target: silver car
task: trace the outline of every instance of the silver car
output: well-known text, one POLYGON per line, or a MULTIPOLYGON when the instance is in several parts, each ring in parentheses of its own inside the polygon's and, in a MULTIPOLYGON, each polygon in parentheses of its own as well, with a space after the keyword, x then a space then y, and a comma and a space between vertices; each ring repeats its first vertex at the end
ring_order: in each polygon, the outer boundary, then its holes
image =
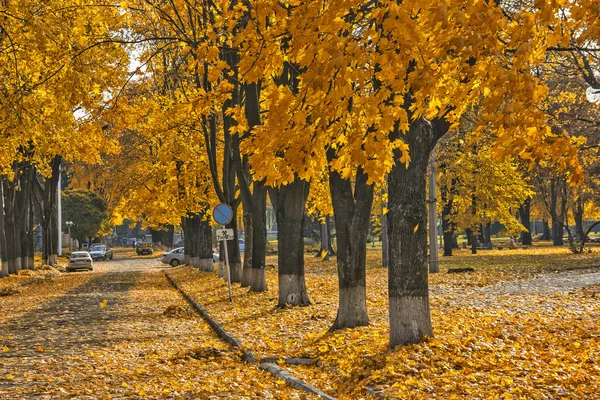
POLYGON ((180 247, 163 254, 161 260, 165 264, 169 264, 174 267, 184 263, 185 259, 184 248, 180 247))
POLYGON ((93 260, 89 253, 82 251, 73 252, 70 257, 68 265, 66 267, 66 271, 73 271, 79 269, 87 269, 91 271, 93 270, 93 260))
MULTIPOLYGON (((161 258, 162 263, 169 264, 174 267, 185 263, 185 257, 184 248, 180 247, 163 254, 161 258)), ((215 262, 219 261, 219 255, 213 252, 213 261, 215 262)))
POLYGON ((112 251, 109 247, 105 245, 100 244, 98 245, 93 245, 90 251, 90 256, 91 256, 93 260, 98 260, 103 259, 101 260, 111 259, 111 261, 113 257, 113 253, 112 251))

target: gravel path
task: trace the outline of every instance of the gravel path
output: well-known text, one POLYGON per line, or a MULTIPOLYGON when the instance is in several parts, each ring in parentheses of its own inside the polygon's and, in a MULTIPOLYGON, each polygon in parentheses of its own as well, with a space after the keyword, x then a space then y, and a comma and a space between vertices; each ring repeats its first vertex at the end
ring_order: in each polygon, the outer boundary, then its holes
POLYGON ((495 288, 495 292, 502 294, 552 294, 558 292, 567 292, 589 286, 600 284, 600 267, 596 267, 586 269, 566 271, 554 273, 546 273, 533 279, 521 282, 507 283, 495 288))

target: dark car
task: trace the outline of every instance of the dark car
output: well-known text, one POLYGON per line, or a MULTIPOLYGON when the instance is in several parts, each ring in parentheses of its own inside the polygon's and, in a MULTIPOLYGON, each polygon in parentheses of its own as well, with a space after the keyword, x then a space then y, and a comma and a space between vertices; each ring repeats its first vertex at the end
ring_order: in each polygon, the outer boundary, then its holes
POLYGON ((137 247, 136 250, 137 255, 149 255, 153 254, 153 250, 151 246, 149 245, 141 245, 137 247))

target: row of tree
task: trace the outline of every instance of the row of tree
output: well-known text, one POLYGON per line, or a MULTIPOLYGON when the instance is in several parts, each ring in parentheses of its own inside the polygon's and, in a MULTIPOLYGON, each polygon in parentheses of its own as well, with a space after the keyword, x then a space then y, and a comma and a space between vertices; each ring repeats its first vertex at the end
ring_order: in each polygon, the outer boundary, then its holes
MULTIPOLYGON (((17 147, 32 144, 32 159, 43 176, 53 176, 40 161, 63 157, 80 164, 79 180, 105 196, 114 220, 141 218, 154 228, 180 224, 184 228, 188 263, 210 271, 212 260, 209 210, 215 203, 226 203, 243 214, 246 243, 243 266, 238 246, 228 247, 233 280, 255 291, 266 290, 265 260, 267 195, 275 210, 278 228, 279 305, 309 305, 305 282, 302 228, 306 209, 323 220, 333 215, 337 238, 339 309, 332 329, 367 325, 366 290, 366 247, 374 198, 387 186, 384 231, 389 243, 389 272, 390 346, 413 343, 432 333, 428 292, 426 172, 431 153, 438 144, 441 170, 457 172, 441 190, 463 217, 471 214, 468 227, 499 220, 516 227, 513 212, 531 193, 525 172, 537 164, 564 173, 570 183, 580 183, 584 174, 576 148, 583 143, 570 127, 555 122, 553 117, 574 110, 566 95, 552 93, 555 59, 571 65, 580 79, 585 59, 594 72, 598 14, 592 0, 522 3, 403 0, 355 1, 186 0, 165 2, 130 1, 85 7, 63 0, 37 8, 12 6, 9 20, 17 37, 22 33, 22 45, 2 53, 7 78, 23 81, 16 87, 45 78, 33 89, 2 104, 50 96, 65 112, 50 120, 14 119, 18 129, 3 125, 2 130, 17 147), (38 35, 30 29, 29 15, 48 26, 70 29, 60 36, 64 42, 44 43, 57 34, 38 35), (68 49, 51 69, 37 59, 47 52, 43 46, 68 49), (25 48, 28 56, 35 55, 29 76, 22 73, 25 48), (39 135, 23 142, 20 131, 39 135), (125 83, 123 77, 126 68, 134 69, 125 83), (29 121, 39 124, 29 132, 29 121), (79 108, 86 117, 72 114, 79 108)), ((24 158, 8 151, 10 167, 24 158)), ((238 231, 236 218, 228 227, 238 231)))

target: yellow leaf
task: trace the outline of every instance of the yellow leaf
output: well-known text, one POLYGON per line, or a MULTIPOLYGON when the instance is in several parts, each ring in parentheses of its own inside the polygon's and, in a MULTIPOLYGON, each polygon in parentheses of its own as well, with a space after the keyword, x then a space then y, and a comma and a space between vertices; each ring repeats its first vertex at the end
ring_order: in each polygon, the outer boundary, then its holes
POLYGON ((280 386, 285 386, 286 384, 286 382, 284 380, 280 379, 278 379, 276 383, 280 386))
POLYGON ((129 388, 129 386, 126 382, 122 382, 121 385, 121 387, 125 388, 129 388))
POLYGON ((386 215, 388 212, 389 211, 387 207, 383 207, 383 215, 386 215))
POLYGON ((5 379, 10 380, 14 380, 14 376, 11 374, 10 374, 6 376, 5 379))
POLYGON ((100 308, 102 308, 106 307, 106 306, 108 302, 108 300, 104 299, 106 300, 102 300, 99 304, 100 308))
POLYGON ((419 224, 417 224, 414 228, 413 232, 416 233, 419 227, 419 224))

